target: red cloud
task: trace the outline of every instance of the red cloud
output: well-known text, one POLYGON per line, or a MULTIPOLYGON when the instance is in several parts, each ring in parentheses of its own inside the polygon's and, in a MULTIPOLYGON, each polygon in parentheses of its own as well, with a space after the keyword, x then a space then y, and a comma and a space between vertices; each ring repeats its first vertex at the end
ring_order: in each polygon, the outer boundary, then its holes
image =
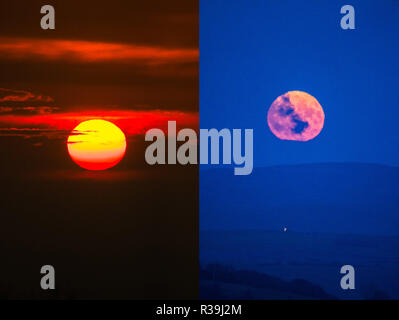
POLYGON ((26 106, 22 107, 6 106, 0 106, 0 114, 36 114, 48 114, 53 112, 59 109, 58 107, 42 106, 26 106))
MULTIPOLYGON (((68 135, 69 135, 69 131, 65 130, 51 129, 29 128, 18 128, 13 127, 9 128, 0 128, 0 137, 22 137, 26 139, 42 137, 49 139, 58 139, 63 138, 68 135)), ((38 146, 38 143, 33 144, 38 146)))
POLYGON ((53 102, 53 99, 51 97, 43 95, 37 95, 32 93, 28 91, 10 89, 4 88, 0 88, 0 102, 30 102, 34 101, 47 102, 53 102))
POLYGON ((123 44, 100 42, 73 40, 34 39, 28 38, 14 38, 0 37, 0 55, 7 58, 12 59, 39 58, 47 60, 63 60, 81 62, 101 62, 108 61, 145 63, 146 65, 169 63, 178 63, 197 62, 199 58, 199 53, 198 49, 177 48, 168 48, 123 44))
POLYGON ((110 121, 117 125, 126 135, 131 136, 143 134, 148 130, 152 128, 159 128, 167 132, 167 121, 176 121, 178 128, 189 128, 198 129, 198 113, 194 113, 174 111, 162 111, 158 110, 146 111, 101 111, 91 112, 69 113, 41 114, 29 116, 15 115, 0 115, 0 126, 4 127, 0 131, 0 135, 22 135, 26 138, 37 136, 41 132, 40 136, 53 136, 56 134, 66 136, 73 133, 73 129, 82 121, 93 119, 102 119, 110 121))

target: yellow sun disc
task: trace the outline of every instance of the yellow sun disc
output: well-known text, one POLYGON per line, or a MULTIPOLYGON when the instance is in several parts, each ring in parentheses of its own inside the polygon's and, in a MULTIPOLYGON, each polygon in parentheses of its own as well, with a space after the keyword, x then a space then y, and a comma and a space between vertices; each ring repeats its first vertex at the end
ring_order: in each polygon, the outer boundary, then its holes
POLYGON ((124 156, 126 149, 126 138, 123 132, 115 125, 111 122, 99 119, 95 119, 82 122, 76 127, 74 129, 68 138, 67 145, 69 154, 74 162, 85 169, 92 170, 103 170, 115 166, 124 156))

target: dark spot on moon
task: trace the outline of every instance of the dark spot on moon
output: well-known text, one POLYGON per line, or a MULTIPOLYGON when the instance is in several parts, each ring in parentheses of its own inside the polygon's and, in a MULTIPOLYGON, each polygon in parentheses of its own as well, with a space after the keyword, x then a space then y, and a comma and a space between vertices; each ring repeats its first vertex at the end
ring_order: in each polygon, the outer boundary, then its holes
POLYGON ((291 107, 289 107, 283 106, 279 108, 279 114, 284 117, 289 115, 294 112, 294 109, 291 107))
POLYGON ((289 115, 294 112, 294 109, 290 107, 288 108, 287 109, 285 113, 287 115, 289 115))
POLYGON ((292 114, 292 121, 296 124, 294 128, 292 128, 292 132, 297 134, 301 134, 309 125, 309 123, 300 119, 298 115, 294 114, 293 116, 292 114))

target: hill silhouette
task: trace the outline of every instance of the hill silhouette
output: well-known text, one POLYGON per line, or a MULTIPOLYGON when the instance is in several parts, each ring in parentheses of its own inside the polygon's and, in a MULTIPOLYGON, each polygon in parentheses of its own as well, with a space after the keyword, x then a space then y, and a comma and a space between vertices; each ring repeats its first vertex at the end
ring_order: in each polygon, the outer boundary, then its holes
POLYGON ((277 277, 271 276, 267 274, 255 271, 245 270, 237 270, 230 266, 215 264, 209 264, 204 268, 200 268, 200 299, 255 299, 274 298, 278 297, 288 299, 322 299, 327 300, 336 299, 336 297, 329 295, 320 287, 308 281, 301 279, 297 279, 290 281, 284 281, 277 277), (237 286, 232 288, 232 284, 237 286))

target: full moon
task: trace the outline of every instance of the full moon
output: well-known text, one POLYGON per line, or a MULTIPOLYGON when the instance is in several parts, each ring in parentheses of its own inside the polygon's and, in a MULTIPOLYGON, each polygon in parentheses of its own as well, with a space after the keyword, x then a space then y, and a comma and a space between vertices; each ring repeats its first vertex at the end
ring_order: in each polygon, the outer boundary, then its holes
POLYGON ((307 141, 316 137, 322 130, 324 123, 325 116, 322 107, 316 99, 308 93, 300 91, 289 91, 276 99, 269 108, 267 116, 267 121, 271 131, 277 137, 284 140, 307 141))
POLYGON ((99 119, 95 119, 82 122, 74 128, 67 141, 68 152, 74 162, 83 168, 90 170, 104 170, 115 166, 124 157, 126 149, 126 138, 123 132, 115 125, 111 122, 99 119))

